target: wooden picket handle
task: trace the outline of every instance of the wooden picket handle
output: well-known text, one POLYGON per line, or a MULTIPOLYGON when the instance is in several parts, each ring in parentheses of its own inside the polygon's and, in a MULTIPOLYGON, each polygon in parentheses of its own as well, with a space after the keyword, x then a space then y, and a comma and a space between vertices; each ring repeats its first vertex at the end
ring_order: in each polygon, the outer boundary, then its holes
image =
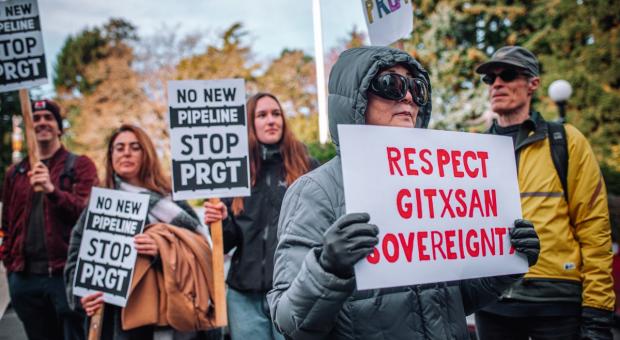
POLYGON ((102 305, 95 313, 90 320, 88 336, 88 340, 99 340, 101 337, 101 331, 102 327, 103 319, 104 308, 105 304, 102 305))
MULTIPOLYGON (((223 234, 222 227, 222 220, 210 223, 210 230, 212 242, 212 253, 214 284, 214 293, 213 302, 215 306, 215 327, 223 327, 227 325, 227 313, 224 270, 223 234)), ((212 204, 220 204, 220 198, 210 198, 209 201, 212 204)))
MULTIPOLYGON (((39 162, 40 160, 35 134, 33 126, 32 113, 31 105, 28 90, 26 89, 20 89, 19 94, 21 109, 23 117, 25 134, 26 139, 28 148, 28 153, 30 168, 33 169, 35 164, 39 162)), ((42 192, 44 188, 40 185, 38 185, 33 188, 35 192, 42 192)))

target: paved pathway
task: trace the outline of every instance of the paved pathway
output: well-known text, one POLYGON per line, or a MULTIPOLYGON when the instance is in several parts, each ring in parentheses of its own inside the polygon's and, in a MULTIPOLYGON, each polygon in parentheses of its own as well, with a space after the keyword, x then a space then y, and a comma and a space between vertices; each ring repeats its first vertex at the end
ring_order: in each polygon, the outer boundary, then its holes
POLYGON ((0 322, 0 340, 27 340, 27 338, 21 323, 18 318, 13 309, 9 308, 4 314, 0 322))

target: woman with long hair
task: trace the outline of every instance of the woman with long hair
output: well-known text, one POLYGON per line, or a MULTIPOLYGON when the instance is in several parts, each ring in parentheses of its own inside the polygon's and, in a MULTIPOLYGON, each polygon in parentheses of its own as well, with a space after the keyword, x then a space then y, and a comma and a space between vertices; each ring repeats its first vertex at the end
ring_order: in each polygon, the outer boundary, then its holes
POLYGON ((236 247, 227 279, 228 289, 227 295, 229 327, 232 339, 283 339, 282 335, 273 328, 266 300, 266 293, 272 288, 273 258, 277 241, 277 226, 281 204, 287 188, 299 177, 317 166, 318 162, 309 156, 305 146, 295 138, 293 133, 287 125, 287 121, 277 98, 270 93, 257 93, 247 101, 248 133, 250 160, 251 196, 234 198, 215 205, 205 201, 205 224, 223 220, 224 248, 225 254, 236 247))
MULTIPOLYGON (((200 221, 194 210, 184 201, 171 201, 171 186, 169 178, 164 175, 152 141, 143 129, 133 125, 124 124, 113 133, 108 142, 106 158, 106 170, 104 183, 107 188, 149 195, 149 204, 147 224, 158 223, 164 223, 194 231, 200 227, 200 221)), ((102 339, 152 339, 156 331, 154 326, 145 326, 127 330, 122 330, 121 315, 121 307, 103 303, 103 293, 99 292, 82 297, 79 301, 88 316, 94 315, 97 310, 104 307, 102 334, 102 339)), ((67 264, 65 268, 65 277, 69 301, 75 305, 72 289, 79 250, 84 228, 86 215, 86 210, 73 230, 69 247, 67 264)), ((157 263, 159 251, 156 241, 149 234, 143 233, 134 236, 134 244, 139 256, 149 256, 157 263)), ((156 332, 171 332, 170 327, 156 332)))

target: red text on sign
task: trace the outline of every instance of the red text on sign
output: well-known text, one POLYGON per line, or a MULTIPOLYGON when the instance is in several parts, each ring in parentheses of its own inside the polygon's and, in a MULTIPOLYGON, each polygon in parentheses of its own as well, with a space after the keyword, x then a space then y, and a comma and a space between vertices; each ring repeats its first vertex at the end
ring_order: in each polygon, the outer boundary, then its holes
MULTIPOLYGON (((465 230, 461 229, 436 230, 399 233, 386 233, 367 259, 370 264, 377 264, 383 261, 390 263, 405 261, 409 263, 416 261, 420 262, 431 261, 452 260, 504 255, 505 251, 504 244, 508 229, 504 227, 491 227, 487 228, 465 230)), ((509 249, 509 254, 513 253, 514 249, 509 249)))
POLYGON ((399 215, 404 219, 417 218, 445 218, 497 217, 497 204, 496 191, 492 189, 479 190, 475 189, 470 190, 458 189, 444 189, 424 188, 426 189, 414 188, 413 193, 408 189, 402 189, 397 193, 396 200, 396 204, 399 215))
POLYGON ((407 176, 417 176, 421 174, 429 175, 436 171, 440 177, 473 178, 487 178, 487 169, 486 162, 488 159, 488 152, 468 150, 464 151, 456 150, 437 149, 435 154, 430 150, 425 148, 418 151, 416 148, 408 147, 402 148, 386 147, 387 158, 390 175, 407 176))

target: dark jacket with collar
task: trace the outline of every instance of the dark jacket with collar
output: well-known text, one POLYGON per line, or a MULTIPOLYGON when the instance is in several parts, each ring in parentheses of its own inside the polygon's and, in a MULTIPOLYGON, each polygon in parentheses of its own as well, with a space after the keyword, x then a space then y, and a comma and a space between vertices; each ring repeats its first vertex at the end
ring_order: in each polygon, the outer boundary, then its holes
MULTIPOLYGON (((51 180, 55 187, 52 193, 44 194, 43 203, 45 242, 50 273, 61 273, 66 261, 68 245, 71 231, 82 211, 86 206, 92 187, 99 183, 94 163, 86 156, 77 157, 73 166, 74 172, 74 181, 70 187, 65 187, 60 184, 60 177, 64 170, 64 166, 69 152, 62 146, 49 160, 48 167, 50 174, 51 180)), ((24 259, 28 220, 30 215, 34 192, 30 184, 27 173, 31 169, 27 158, 20 163, 9 168, 4 180, 2 200, 3 204, 2 219, 2 229, 5 234, 0 252, 0 256, 9 272, 19 272, 24 270, 25 259, 24 259)))
MULTIPOLYGON (((260 173, 256 180, 256 184, 251 188, 251 196, 243 198, 244 209, 240 214, 234 215, 231 211, 232 199, 224 200, 228 207, 229 217, 223 222, 224 252, 228 252, 235 248, 227 280, 228 285, 234 289, 245 292, 266 293, 272 288, 273 264, 274 253, 277 243, 277 226, 283 197, 287 189, 285 177, 283 160, 277 147, 261 146, 262 165, 260 173)), ((311 169, 316 168, 318 164, 317 160, 311 159, 311 169)))

